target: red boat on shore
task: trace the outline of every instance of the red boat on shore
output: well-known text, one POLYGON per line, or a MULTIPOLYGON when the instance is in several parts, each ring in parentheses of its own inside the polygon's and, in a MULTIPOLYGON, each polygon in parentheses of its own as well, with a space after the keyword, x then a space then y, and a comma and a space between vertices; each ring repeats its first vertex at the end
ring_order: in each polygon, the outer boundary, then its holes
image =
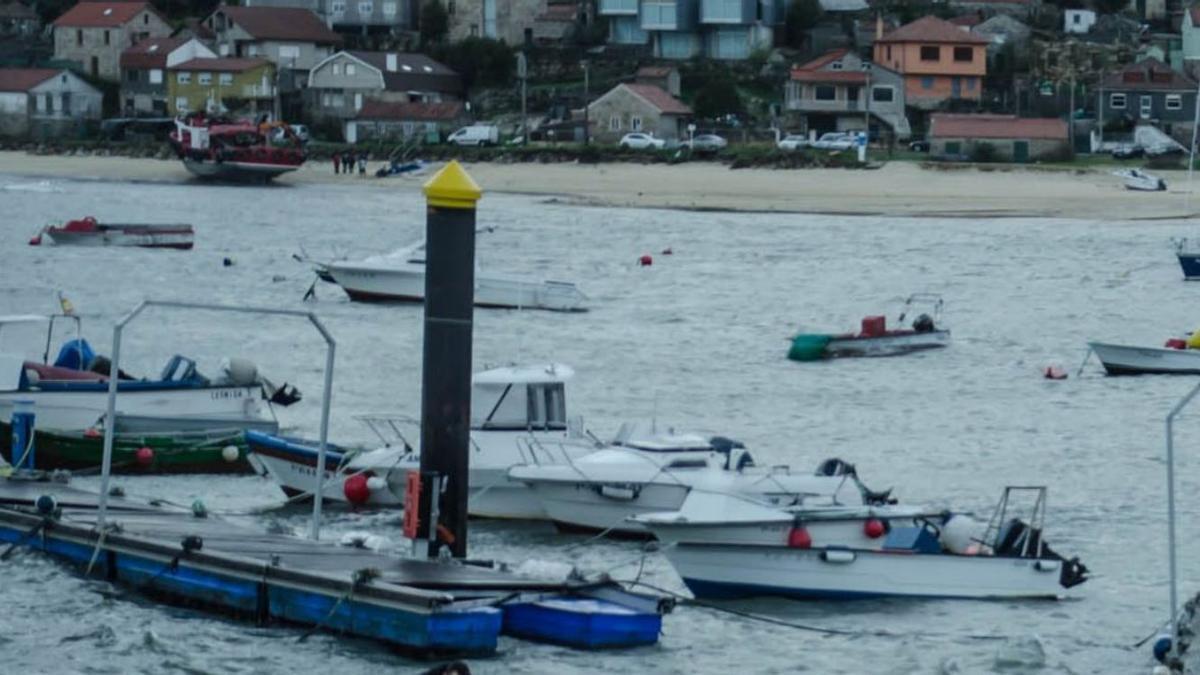
POLYGON ((48 225, 29 241, 30 246, 45 243, 56 245, 96 246, 127 246, 153 248, 192 249, 194 241, 194 231, 190 224, 101 224, 94 217, 89 216, 76 220, 71 220, 60 226, 48 225))
POLYGON ((198 113, 175 121, 176 129, 170 136, 171 145, 189 171, 200 178, 241 182, 264 183, 279 175, 298 169, 304 162, 306 157, 302 142, 287 124, 266 122, 258 123, 246 120, 235 120, 198 113))

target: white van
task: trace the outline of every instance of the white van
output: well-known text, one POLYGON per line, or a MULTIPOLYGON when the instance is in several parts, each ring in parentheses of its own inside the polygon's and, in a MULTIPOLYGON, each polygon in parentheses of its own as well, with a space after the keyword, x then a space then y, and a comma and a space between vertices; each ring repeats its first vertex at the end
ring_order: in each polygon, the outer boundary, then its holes
POLYGON ((461 128, 454 132, 447 138, 447 142, 462 146, 476 146, 493 145, 497 143, 499 138, 499 131, 496 126, 488 125, 473 125, 461 128))

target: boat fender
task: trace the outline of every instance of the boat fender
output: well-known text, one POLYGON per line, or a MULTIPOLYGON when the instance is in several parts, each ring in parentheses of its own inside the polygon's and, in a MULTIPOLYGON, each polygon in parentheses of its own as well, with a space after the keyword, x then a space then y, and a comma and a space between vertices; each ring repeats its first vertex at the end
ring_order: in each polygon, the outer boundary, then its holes
POLYGON ((229 383, 238 386, 250 386, 258 382, 258 372, 255 364, 247 359, 235 357, 227 357, 220 363, 220 369, 229 383))
POLYGON ((1170 349, 1183 350, 1187 348, 1187 341, 1177 338, 1170 338, 1165 342, 1164 347, 1170 349))
POLYGON ((366 485, 369 491, 373 493, 387 488, 387 483, 385 479, 377 476, 372 476, 368 478, 366 485))
POLYGON ((828 549, 819 554, 822 560, 829 563, 842 564, 847 564, 852 562, 856 559, 856 555, 853 551, 842 549, 828 549))
POLYGON ((913 321, 912 328, 918 333, 924 333, 933 332, 935 328, 934 321, 928 314, 922 313, 913 321))
POLYGON ((143 467, 150 466, 154 461, 155 452, 149 447, 144 446, 135 451, 135 460, 137 464, 143 467))
POLYGON ((885 534, 888 529, 888 525, 885 521, 875 518, 870 518, 863 522, 863 532, 865 536, 871 539, 877 539, 885 534))
POLYGON ((35 504, 38 513, 46 516, 51 515, 59 508, 54 496, 42 494, 36 499, 35 504))
POLYGON ((1155 659, 1161 663, 1166 663, 1166 658, 1171 651, 1172 643, 1172 638, 1170 634, 1164 632, 1155 636, 1152 643, 1152 652, 1155 659))
POLYGON ((343 482, 343 493, 348 502, 356 506, 364 504, 370 499, 370 490, 368 485, 369 475, 362 473, 350 476, 343 482))
POLYGON ((221 454, 223 460, 228 463, 234 463, 239 459, 240 453, 236 445, 227 445, 222 449, 221 454))
POLYGON ((790 548, 808 549, 812 547, 812 536, 802 524, 798 523, 791 528, 788 534, 787 545, 790 548))
POLYGON ((41 232, 33 237, 29 240, 28 244, 32 246, 37 246, 41 245, 42 241, 42 237, 41 232))
POLYGON ((1043 375, 1045 379, 1056 380, 1064 380, 1068 378, 1068 373, 1060 366, 1053 365, 1044 367, 1043 375))
POLYGON ((1187 349, 1200 349, 1200 329, 1189 334, 1186 343, 1187 349))

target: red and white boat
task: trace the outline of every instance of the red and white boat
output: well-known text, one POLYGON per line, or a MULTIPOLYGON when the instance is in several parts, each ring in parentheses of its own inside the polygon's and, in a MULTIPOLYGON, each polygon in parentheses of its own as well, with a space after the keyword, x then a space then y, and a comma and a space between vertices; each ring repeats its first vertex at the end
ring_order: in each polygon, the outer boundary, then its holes
POLYGON ((888 329, 884 315, 863 317, 861 331, 857 333, 833 334, 799 334, 794 337, 787 357, 792 360, 807 361, 843 357, 872 357, 900 355, 916 351, 945 347, 949 344, 950 332, 942 323, 943 300, 937 295, 921 293, 910 296, 905 303, 905 309, 900 313, 899 321, 902 325, 912 308, 918 304, 929 305, 929 310, 918 314, 909 328, 888 329))
POLYGON ((172 146, 189 171, 200 178, 241 182, 265 182, 279 175, 298 169, 306 159, 303 143, 287 124, 228 119, 197 114, 175 121, 176 130, 169 135, 172 146))
POLYGON ((192 249, 194 241, 194 231, 190 224, 100 224, 94 217, 88 216, 80 219, 67 221, 64 225, 48 225, 29 241, 30 246, 45 243, 56 245, 95 246, 127 246, 153 248, 192 249))

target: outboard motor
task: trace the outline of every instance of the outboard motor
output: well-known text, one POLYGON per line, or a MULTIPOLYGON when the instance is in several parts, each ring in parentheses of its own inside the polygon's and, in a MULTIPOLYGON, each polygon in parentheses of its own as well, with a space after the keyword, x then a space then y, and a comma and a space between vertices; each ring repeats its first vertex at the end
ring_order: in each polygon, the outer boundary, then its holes
POLYGON ((924 333, 933 332, 935 328, 934 322, 930 314, 922 313, 913 321, 912 328, 918 333, 924 333))

